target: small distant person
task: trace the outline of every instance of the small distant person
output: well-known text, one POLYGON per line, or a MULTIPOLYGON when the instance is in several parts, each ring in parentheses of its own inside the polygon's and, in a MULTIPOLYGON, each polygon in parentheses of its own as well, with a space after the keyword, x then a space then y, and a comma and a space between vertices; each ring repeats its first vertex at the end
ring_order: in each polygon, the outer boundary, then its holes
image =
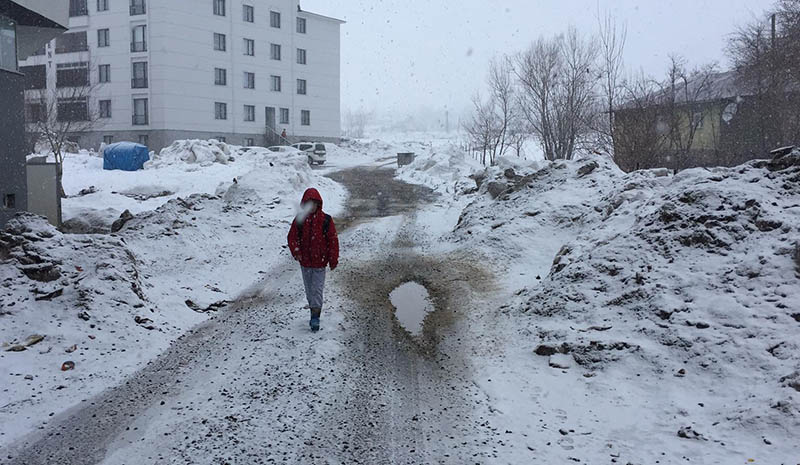
POLYGON ((326 266, 333 270, 338 266, 339 252, 339 242, 333 219, 322 211, 323 204, 322 197, 316 189, 308 188, 302 198, 301 208, 291 225, 287 238, 289 248, 294 259, 299 261, 308 304, 310 308, 310 329, 314 332, 319 331, 321 312, 323 305, 323 295, 326 272, 326 266))
POLYGON ((286 129, 284 128, 282 131, 281 136, 283 140, 284 138, 284 141, 287 137, 286 129))

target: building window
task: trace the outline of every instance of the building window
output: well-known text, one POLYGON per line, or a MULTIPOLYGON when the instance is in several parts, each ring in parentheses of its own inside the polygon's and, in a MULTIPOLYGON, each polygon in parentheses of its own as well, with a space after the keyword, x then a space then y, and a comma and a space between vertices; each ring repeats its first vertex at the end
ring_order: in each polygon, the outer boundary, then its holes
POLYGON ((226 51, 226 36, 223 34, 218 33, 214 33, 214 50, 219 51, 226 51))
POLYGON ((225 0, 213 0, 213 11, 214 15, 222 16, 226 16, 225 7, 225 0))
POLYGON ((255 73, 249 72, 244 72, 244 88, 249 89, 255 89, 255 73))
POLYGON ((245 37, 244 42, 244 50, 245 48, 244 54, 248 56, 254 56, 255 54, 255 41, 251 39, 246 39, 245 37))
POLYGON ((98 66, 99 75, 99 79, 98 79, 100 83, 109 83, 110 81, 110 65, 106 64, 103 64, 98 66))
POLYGON ((66 33, 59 36, 56 40, 56 54, 88 51, 87 31, 82 31, 84 32, 66 33))
POLYGON ((69 7, 69 17, 75 17, 84 16, 88 15, 88 11, 87 0, 70 0, 69 7))
POLYGON ((255 121, 255 106, 251 105, 244 105, 244 120, 248 122, 252 122, 255 121))
POLYGON ((25 118, 27 123, 46 122, 45 111, 44 112, 45 107, 43 101, 32 101, 26 103, 25 112, 26 110, 25 118))
POLYGON ((270 26, 274 28, 280 28, 281 26, 281 15, 279 12, 271 11, 270 14, 270 26))
POLYGON ((301 125, 306 126, 310 126, 311 122, 311 114, 309 110, 301 110, 301 125))
POLYGON ((697 112, 693 114, 692 122, 693 126, 697 129, 702 129, 703 127, 705 116, 703 112, 697 112))
POLYGON ((136 89, 137 88, 148 88, 148 67, 147 62, 133 62, 132 65, 132 78, 131 87, 136 89))
POLYGON ((16 31, 16 25, 14 21, 4 16, 0 16, 0 69, 15 71, 18 69, 16 31))
POLYGON ((96 32, 98 32, 98 47, 110 47, 110 33, 109 29, 100 29, 96 32))
POLYGON ((298 48, 297 51, 297 63, 303 65, 307 64, 307 50, 298 48))
POLYGON ((148 108, 148 98, 138 98, 133 100, 134 112, 132 118, 132 125, 149 125, 148 108))
POLYGON ((114 136, 108 135, 104 135, 103 138, 103 143, 107 145, 111 144, 114 140, 114 136))
POLYGON ((213 2, 213 14, 219 16, 226 16, 226 1, 224 0, 212 0, 213 2))
POLYGON ((37 90, 46 89, 46 65, 36 65, 34 66, 23 66, 19 68, 19 72, 25 75, 25 90, 37 90))
POLYGON ((57 98, 57 119, 59 122, 80 121, 89 121, 88 99, 85 97, 78 97, 74 98, 57 98))
POLYGON ((111 100, 99 100, 99 118, 111 118, 111 100))
POLYGON ((130 0, 130 15, 142 15, 146 13, 146 5, 145 0, 130 0))
POLYGON ((307 81, 304 79, 297 79, 297 94, 302 95, 306 95, 307 91, 307 81))
POLYGON ((219 68, 215 68, 215 85, 226 86, 227 84, 227 76, 226 69, 219 68))
POLYGON ((108 1, 109 0, 97 0, 97 12, 108 11, 109 8, 108 1))
POLYGON ((227 103, 215 102, 215 119, 218 120, 226 120, 227 118, 227 103))
POLYGON ((149 145, 149 135, 145 134, 140 134, 138 137, 138 143, 142 145, 147 146, 149 145))
POLYGON ((304 18, 299 18, 298 16, 297 21, 297 28, 296 32, 298 33, 305 34, 306 32, 306 19, 304 18))
POLYGON ((243 5, 243 21, 253 23, 255 15, 254 14, 254 7, 250 5, 243 5))
POLYGON ((276 92, 280 92, 281 90, 281 78, 280 76, 272 75, 271 78, 271 90, 276 92))
POLYGON ((271 59, 274 60, 281 60, 281 46, 278 44, 271 44, 271 59))
POLYGON ((289 108, 280 108, 280 124, 289 124, 290 122, 290 112, 289 108))
POLYGON ((15 209, 16 207, 15 194, 5 194, 3 197, 3 207, 6 209, 15 209))
POLYGON ((75 87, 82 87, 90 85, 89 72, 89 66, 88 62, 76 62, 74 63, 61 63, 57 64, 56 79, 56 88, 75 87))
POLYGON ((245 146, 251 147, 249 146, 254 146, 254 138, 246 138, 245 141, 245 146))
POLYGON ((131 52, 142 52, 147 51, 146 34, 146 25, 138 25, 140 26, 135 26, 132 30, 131 52))

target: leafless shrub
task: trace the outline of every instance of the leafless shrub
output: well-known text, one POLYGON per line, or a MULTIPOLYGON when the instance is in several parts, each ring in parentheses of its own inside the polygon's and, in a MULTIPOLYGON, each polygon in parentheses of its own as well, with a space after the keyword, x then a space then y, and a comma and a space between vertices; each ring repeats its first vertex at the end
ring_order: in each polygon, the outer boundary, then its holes
POLYGON ((596 109, 596 74, 594 70, 598 49, 595 43, 580 36, 575 28, 571 27, 566 34, 547 39, 539 38, 528 49, 517 56, 515 62, 515 72, 520 85, 519 103, 521 111, 541 144, 546 158, 550 160, 572 158, 580 141, 590 130, 590 121, 596 109))

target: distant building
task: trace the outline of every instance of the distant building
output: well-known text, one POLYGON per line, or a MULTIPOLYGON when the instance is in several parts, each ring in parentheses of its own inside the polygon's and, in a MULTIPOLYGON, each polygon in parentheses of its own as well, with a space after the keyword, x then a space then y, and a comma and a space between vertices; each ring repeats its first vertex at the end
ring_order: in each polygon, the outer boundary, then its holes
POLYGON ((94 88, 90 98, 68 103, 72 115, 93 115, 98 121, 90 131, 72 135, 72 140, 87 148, 124 140, 142 143, 157 151, 177 139, 214 138, 241 145, 278 144, 283 129, 291 140, 335 141, 340 137, 340 27, 343 21, 300 10, 298 0, 69 0, 69 31, 21 64, 28 77, 28 115, 36 115, 40 89, 89 84, 94 88))
POLYGON ((616 138, 614 151, 617 164, 625 171, 658 167, 677 169, 706 166, 733 166, 755 158, 766 158, 768 150, 774 148, 780 141, 771 142, 759 129, 763 110, 759 110, 759 99, 739 83, 734 71, 712 74, 708 87, 696 93, 691 84, 688 94, 698 96, 693 101, 687 102, 681 97, 684 93, 682 87, 677 90, 673 109, 665 100, 665 92, 639 101, 629 101, 614 111, 616 138), (680 140, 687 140, 689 131, 695 129, 689 153, 679 156, 680 149, 667 136, 673 125, 679 128, 680 140), (669 121, 676 117, 677 124, 669 121))
POLYGON ((67 2, 48 0, 1 0, 0 5, 0 194, 2 201, 0 208, 0 227, 19 211, 26 211, 28 203, 27 190, 25 127, 24 120, 24 102, 23 91, 25 84, 24 76, 19 72, 19 61, 24 60, 36 50, 66 29, 63 25, 67 23, 67 2))

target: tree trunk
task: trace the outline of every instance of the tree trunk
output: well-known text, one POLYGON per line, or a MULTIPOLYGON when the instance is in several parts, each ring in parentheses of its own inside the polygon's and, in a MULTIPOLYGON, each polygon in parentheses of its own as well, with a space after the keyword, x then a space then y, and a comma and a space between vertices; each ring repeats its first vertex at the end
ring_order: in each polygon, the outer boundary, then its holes
POLYGON ((67 197, 64 189, 62 180, 63 178, 63 162, 57 162, 57 179, 58 193, 59 197, 63 199, 67 197))

